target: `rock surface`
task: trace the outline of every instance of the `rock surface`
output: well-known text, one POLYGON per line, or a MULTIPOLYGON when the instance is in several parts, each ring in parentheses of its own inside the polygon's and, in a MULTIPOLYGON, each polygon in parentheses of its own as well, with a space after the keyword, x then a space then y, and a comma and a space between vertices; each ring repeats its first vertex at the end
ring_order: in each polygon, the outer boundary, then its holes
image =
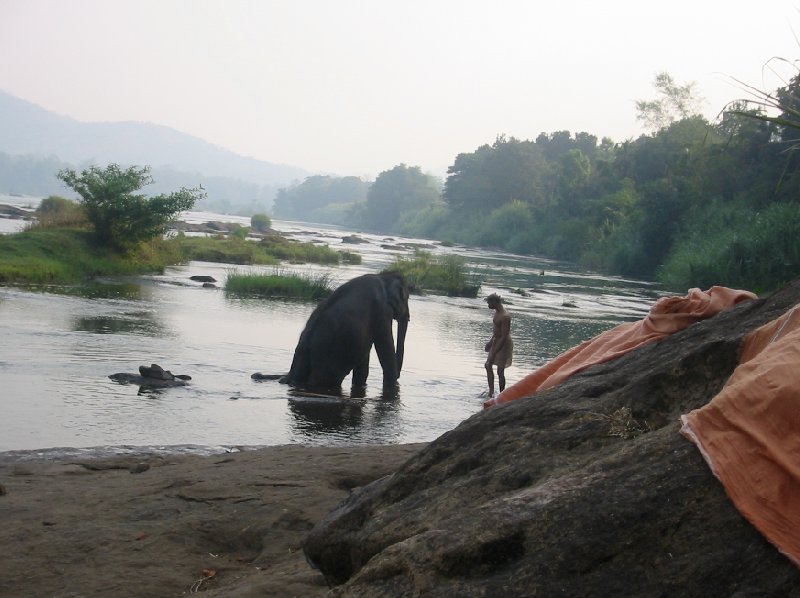
POLYGON ((738 513, 694 445, 679 434, 679 416, 710 401, 736 366, 739 342, 746 333, 775 318, 800 301, 800 280, 768 298, 749 302, 607 364, 597 365, 538 395, 476 414, 426 447, 393 474, 362 488, 313 528, 303 545, 307 556, 323 573, 337 596, 584 596, 800 596, 800 571, 738 513))

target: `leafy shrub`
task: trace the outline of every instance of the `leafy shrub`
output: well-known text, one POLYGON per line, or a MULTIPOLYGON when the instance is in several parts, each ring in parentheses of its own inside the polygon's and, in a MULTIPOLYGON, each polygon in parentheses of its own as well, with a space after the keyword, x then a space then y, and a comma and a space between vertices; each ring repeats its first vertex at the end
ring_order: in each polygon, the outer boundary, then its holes
POLYGON ((231 227, 229 234, 233 238, 241 240, 245 240, 249 233, 249 228, 236 224, 231 227))
POLYGON ((271 228, 272 222, 269 216, 263 213, 254 214, 251 218, 251 228, 256 231, 262 233, 267 231, 271 228))
POLYGON ((81 203, 92 226, 98 244, 120 251, 129 251, 141 243, 163 235, 169 222, 182 211, 189 210, 197 200, 205 197, 205 193, 197 189, 182 189, 169 195, 160 195, 150 198, 134 193, 152 182, 149 167, 131 167, 124 169, 115 163, 103 168, 93 166, 79 173, 72 169, 65 169, 58 172, 57 177, 81 196, 81 203))
POLYGON ((43 199, 36 211, 36 223, 30 228, 84 228, 88 226, 89 222, 85 212, 79 204, 61 196, 52 195, 43 199))

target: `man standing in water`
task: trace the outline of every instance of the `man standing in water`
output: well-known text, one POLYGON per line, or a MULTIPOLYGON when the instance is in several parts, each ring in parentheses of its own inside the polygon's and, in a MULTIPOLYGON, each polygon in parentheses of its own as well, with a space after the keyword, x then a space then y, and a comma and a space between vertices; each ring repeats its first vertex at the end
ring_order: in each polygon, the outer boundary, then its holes
POLYGON ((485 364, 490 398, 494 396, 494 381, 493 366, 497 366, 497 373, 500 391, 504 391, 505 385, 504 369, 512 364, 513 342, 510 335, 511 317, 503 306, 501 297, 495 293, 486 298, 489 309, 496 310, 493 319, 493 335, 485 346, 485 351, 489 353, 485 364))

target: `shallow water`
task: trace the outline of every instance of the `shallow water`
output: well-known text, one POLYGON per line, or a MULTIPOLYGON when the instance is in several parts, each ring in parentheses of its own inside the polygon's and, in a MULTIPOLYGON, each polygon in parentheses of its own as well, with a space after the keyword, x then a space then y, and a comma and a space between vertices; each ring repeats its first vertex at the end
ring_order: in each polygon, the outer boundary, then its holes
MULTIPOLYGON (((101 281, 91 286, 44 293, 0 286, 0 451, 69 447, 128 446, 186 446, 194 452, 201 446, 230 447, 243 445, 405 443, 431 440, 481 409, 486 388, 483 346, 491 335, 491 314, 482 298, 494 291, 503 294, 513 318, 514 364, 506 372, 509 385, 564 350, 623 321, 642 318, 658 294, 651 284, 570 271, 564 264, 500 252, 434 245, 432 241, 357 233, 369 243, 345 246, 341 240, 353 231, 302 223, 274 222, 275 227, 303 240, 313 240, 363 254, 363 264, 332 269, 337 284, 366 272, 376 272, 395 258, 399 244, 418 243, 435 251, 461 254, 484 281, 479 299, 411 296, 411 318, 398 398, 381 399, 381 369, 373 351, 366 398, 305 397, 276 382, 253 382, 252 372, 279 373, 287 372, 298 337, 314 305, 300 301, 230 298, 221 290, 230 271, 273 271, 268 267, 250 267, 196 262, 168 269, 163 275, 101 281), (109 380, 110 373, 137 371, 139 365, 152 363, 193 378, 189 386, 149 391, 109 380), (189 279, 193 274, 216 277, 220 289, 207 289, 189 279), (524 289, 527 296, 517 295, 511 289, 524 289)), ((194 213, 187 220, 232 220, 236 218, 194 213)), ((329 271, 321 266, 286 266, 292 271, 329 271)))

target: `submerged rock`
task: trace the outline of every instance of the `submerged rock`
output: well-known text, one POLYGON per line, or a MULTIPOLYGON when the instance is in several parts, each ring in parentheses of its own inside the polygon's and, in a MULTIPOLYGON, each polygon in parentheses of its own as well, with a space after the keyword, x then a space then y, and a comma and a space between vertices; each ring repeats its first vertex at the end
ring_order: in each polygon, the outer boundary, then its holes
POLYGON ((739 343, 744 335, 800 302, 800 280, 769 298, 750 301, 608 363, 594 366, 533 397, 479 412, 430 444, 396 472, 357 491, 312 530, 303 546, 308 558, 335 588, 334 596, 455 596, 678 596, 800 596, 800 571, 739 514, 697 449, 679 433, 680 415, 707 403, 717 393, 737 364, 739 343))

